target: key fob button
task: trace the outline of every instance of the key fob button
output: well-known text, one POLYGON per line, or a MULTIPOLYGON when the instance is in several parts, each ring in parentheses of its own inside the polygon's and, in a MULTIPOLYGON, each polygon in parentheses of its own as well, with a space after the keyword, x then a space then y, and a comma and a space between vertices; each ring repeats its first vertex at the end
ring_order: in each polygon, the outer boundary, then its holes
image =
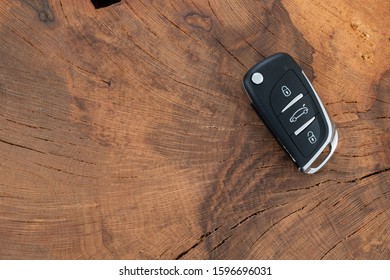
POLYGON ((318 111, 311 98, 310 95, 305 95, 297 101, 295 103, 279 116, 279 119, 286 131, 290 135, 300 128, 314 116, 318 113, 318 111))
POLYGON ((313 122, 297 135, 294 133, 290 136, 298 148, 305 157, 309 157, 323 141, 325 136, 325 126, 323 120, 317 117, 320 115, 317 115, 313 122))
POLYGON ((277 83, 272 90, 271 97, 271 102, 274 112, 278 115, 282 114, 282 110, 292 101, 300 94, 304 96, 307 92, 305 88, 300 80, 293 70, 289 70, 284 75, 277 83))
POLYGON ((258 72, 257 72, 253 74, 251 78, 252 82, 257 85, 261 84, 263 82, 264 78, 262 74, 258 72))

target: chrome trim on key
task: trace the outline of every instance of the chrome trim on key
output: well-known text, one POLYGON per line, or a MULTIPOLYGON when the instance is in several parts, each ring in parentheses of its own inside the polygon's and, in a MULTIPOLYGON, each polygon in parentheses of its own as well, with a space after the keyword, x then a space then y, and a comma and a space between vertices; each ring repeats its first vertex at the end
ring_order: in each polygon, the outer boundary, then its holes
MULTIPOLYGON (((337 146, 338 142, 338 133, 335 125, 330 119, 322 103, 323 102, 319 102, 321 108, 323 112, 328 130, 329 132, 326 140, 322 146, 306 165, 299 169, 306 174, 312 174, 316 172, 322 168, 326 164, 333 154, 337 146), (330 150, 328 156, 316 167, 310 167, 314 162, 320 155, 329 144, 330 146, 330 150)), ((303 71, 302 73, 306 79, 317 99, 320 100, 319 96, 313 87, 311 83, 303 71)))
POLYGON ((299 128, 293 133, 297 136, 298 135, 308 126, 315 120, 315 116, 313 116, 313 117, 299 128))
POLYGON ((282 113, 284 112, 295 103, 304 96, 303 95, 301 92, 299 95, 298 95, 283 108, 281 112, 282 113))

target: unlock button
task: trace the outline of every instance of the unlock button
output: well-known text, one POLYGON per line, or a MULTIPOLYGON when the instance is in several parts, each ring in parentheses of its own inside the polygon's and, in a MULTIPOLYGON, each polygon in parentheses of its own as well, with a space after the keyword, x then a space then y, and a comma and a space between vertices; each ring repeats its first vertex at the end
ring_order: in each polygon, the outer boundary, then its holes
POLYGON ((302 153, 306 157, 310 156, 313 151, 322 143, 326 134, 326 129, 322 119, 318 113, 315 117, 314 121, 301 132, 297 135, 294 133, 290 136, 298 148, 302 153))
POLYGON ((308 140, 310 144, 315 144, 317 141, 316 135, 315 137, 313 130, 312 132, 311 130, 307 132, 307 134, 308 140))

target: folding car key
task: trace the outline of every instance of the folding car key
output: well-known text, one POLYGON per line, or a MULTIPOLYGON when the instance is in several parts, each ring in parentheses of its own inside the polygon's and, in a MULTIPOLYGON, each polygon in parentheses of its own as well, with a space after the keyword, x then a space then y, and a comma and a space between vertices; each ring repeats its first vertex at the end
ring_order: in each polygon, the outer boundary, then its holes
POLYGON ((284 53, 278 53, 260 62, 251 68, 246 74, 243 81, 245 89, 252 103, 253 107, 272 133, 278 140, 302 172, 310 174, 314 173, 321 169, 330 158, 334 152, 336 148, 338 140, 338 134, 335 125, 331 120, 315 90, 303 71, 297 64, 292 57, 284 53), (328 146, 330 146, 328 154, 324 160, 315 167, 312 166, 315 161, 328 146))

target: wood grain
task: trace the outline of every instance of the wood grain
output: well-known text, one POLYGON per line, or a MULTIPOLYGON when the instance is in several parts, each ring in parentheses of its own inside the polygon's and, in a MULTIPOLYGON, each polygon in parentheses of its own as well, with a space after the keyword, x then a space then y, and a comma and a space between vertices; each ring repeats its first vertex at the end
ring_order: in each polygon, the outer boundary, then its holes
POLYGON ((90 1, 25 0, 0 2, 0 259, 390 259, 390 253, 390 69, 389 2, 336 0, 324 1, 125 1, 96 10, 90 1), (308 74, 339 130, 340 140, 334 156, 321 172, 311 176, 300 173, 253 111, 242 87, 242 77, 251 66, 265 57, 281 51, 291 54, 308 74))

